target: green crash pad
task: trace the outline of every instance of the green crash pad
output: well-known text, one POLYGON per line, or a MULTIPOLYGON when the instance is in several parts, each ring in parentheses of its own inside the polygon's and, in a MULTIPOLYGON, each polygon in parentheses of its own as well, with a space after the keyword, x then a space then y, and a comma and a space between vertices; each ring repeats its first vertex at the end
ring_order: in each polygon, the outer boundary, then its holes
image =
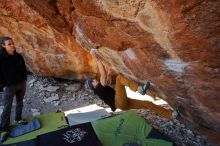
POLYGON ((135 111, 129 110, 131 111, 118 115, 114 117, 104 119, 92 122, 92 125, 96 134, 101 142, 103 146, 172 146, 172 142, 170 142, 160 139, 146 138, 151 131, 152 127, 148 124, 147 124, 143 118, 138 115, 135 111))
MULTIPOLYGON (((5 144, 9 144, 16 143, 29 140, 34 139, 39 135, 54 131, 61 129, 62 129, 68 126, 67 122, 65 118, 65 116, 63 112, 58 112, 60 113, 49 113, 37 116, 35 117, 38 118, 40 120, 41 128, 37 130, 18 137, 14 138, 9 137, 4 143, 5 144)), ((30 117, 26 119, 29 120, 30 120, 34 117, 30 117)))

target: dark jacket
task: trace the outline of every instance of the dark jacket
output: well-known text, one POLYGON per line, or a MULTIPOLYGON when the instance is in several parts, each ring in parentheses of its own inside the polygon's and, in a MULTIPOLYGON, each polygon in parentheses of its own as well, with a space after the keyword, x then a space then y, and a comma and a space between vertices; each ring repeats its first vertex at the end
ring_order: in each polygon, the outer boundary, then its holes
POLYGON ((99 98, 103 100, 109 107, 110 105, 111 110, 114 111, 116 110, 115 101, 115 90, 109 86, 103 86, 99 83, 95 89, 94 88, 94 93, 99 96, 99 98))
POLYGON ((27 79, 27 73, 25 63, 23 58, 19 53, 15 52, 14 55, 9 55, 5 50, 1 50, 0 55, 0 88, 1 86, 3 87, 8 86, 28 80, 27 79))

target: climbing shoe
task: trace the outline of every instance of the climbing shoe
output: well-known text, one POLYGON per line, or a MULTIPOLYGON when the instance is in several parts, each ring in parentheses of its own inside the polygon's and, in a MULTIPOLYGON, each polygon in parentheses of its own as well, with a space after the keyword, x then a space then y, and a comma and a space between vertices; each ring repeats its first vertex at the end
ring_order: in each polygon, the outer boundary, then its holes
POLYGON ((138 86, 138 92, 143 95, 145 95, 147 90, 150 88, 151 84, 149 81, 147 83, 143 84, 140 86, 138 86))
POLYGON ((7 139, 8 135, 8 133, 4 131, 0 131, 0 144, 1 144, 7 139))
POLYGON ((172 114, 172 117, 177 120, 180 120, 181 116, 181 113, 182 109, 179 105, 172 114))
POLYGON ((28 122, 24 120, 18 120, 20 121, 16 121, 16 125, 24 125, 28 124, 28 122))

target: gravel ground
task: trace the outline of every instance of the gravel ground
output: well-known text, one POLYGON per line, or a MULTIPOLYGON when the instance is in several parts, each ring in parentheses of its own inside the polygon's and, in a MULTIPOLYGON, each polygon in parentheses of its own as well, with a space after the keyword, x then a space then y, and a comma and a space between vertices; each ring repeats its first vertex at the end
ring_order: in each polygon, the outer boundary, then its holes
MULTIPOLYGON (((97 96, 91 95, 86 91, 84 89, 84 85, 83 81, 73 81, 65 80, 50 78, 41 77, 34 75, 28 75, 27 88, 26 94, 24 100, 24 104, 23 115, 24 117, 30 115, 36 115, 48 112, 53 112, 59 110, 57 109, 61 109, 64 111, 73 109, 94 104, 104 107, 109 107, 103 103, 97 96)), ((182 124, 178 121, 173 119, 169 120, 162 118, 153 113, 148 110, 143 109, 141 110, 135 110, 143 117, 144 117, 147 122, 160 131, 165 134, 174 141, 176 145, 181 146, 211 146, 206 136, 200 135, 187 128, 184 124, 182 124)), ((0 114, 3 108, 1 96, 0 105, 0 114)), ((12 120, 14 116, 14 107, 12 110, 12 120)), ((13 107, 16 105, 13 103, 13 107)))

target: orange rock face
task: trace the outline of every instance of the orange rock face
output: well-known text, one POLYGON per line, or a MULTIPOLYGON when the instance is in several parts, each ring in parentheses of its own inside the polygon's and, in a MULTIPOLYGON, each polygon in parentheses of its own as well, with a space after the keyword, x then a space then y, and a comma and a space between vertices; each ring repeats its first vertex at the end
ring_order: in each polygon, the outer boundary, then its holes
POLYGON ((1 0, 0 3, 0 35, 4 35, 11 36, 14 40, 18 48, 18 52, 21 52, 24 57, 27 64, 29 70, 39 75, 48 76, 60 77, 70 79, 79 79, 93 76, 97 73, 95 64, 88 52, 77 44, 74 37, 71 33, 70 25, 67 24, 64 18, 60 15, 58 15, 56 10, 50 2, 44 1, 34 1, 32 4, 31 1, 18 1, 14 0, 10 1, 5 1, 1 0))
POLYGON ((67 78, 85 78, 93 76, 98 73, 94 61, 89 54, 89 50, 93 48, 98 50, 99 55, 105 63, 110 65, 117 72, 127 77, 136 81, 143 82, 149 79, 158 86, 166 95, 165 100, 173 107, 181 105, 183 108, 182 117, 196 126, 204 126, 220 133, 220 112, 219 108, 220 102, 220 11, 220 1, 192 0, 179 1, 177 0, 116 0, 112 1, 106 0, 47 0, 43 1, 37 0, 23 0, 19 1, 11 0, 0 0, 0 35, 11 35, 19 47, 31 71, 39 75, 67 78))

